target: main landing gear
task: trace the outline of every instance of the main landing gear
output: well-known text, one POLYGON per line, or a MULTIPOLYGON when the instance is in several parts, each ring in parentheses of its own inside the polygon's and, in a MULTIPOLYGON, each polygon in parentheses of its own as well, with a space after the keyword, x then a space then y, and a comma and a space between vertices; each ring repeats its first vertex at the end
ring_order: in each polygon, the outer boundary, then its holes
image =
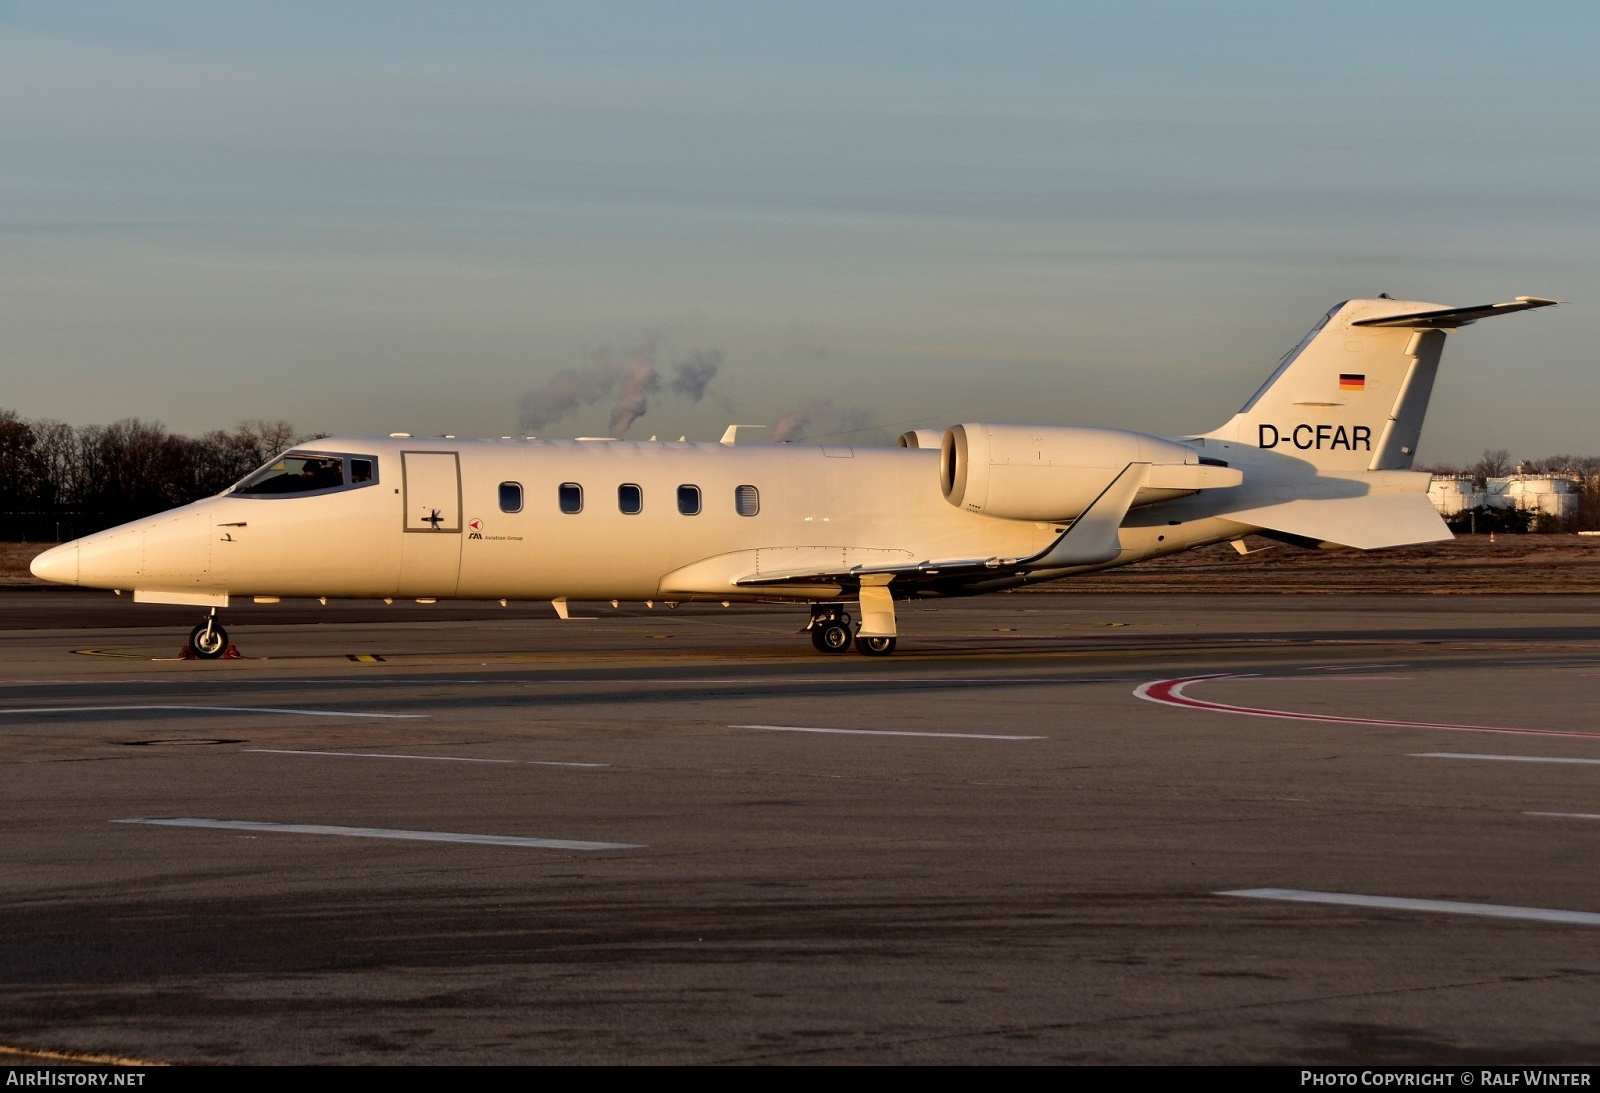
POLYGON ((856 637, 855 642, 856 651, 867 656, 887 656, 894 651, 897 641, 896 637, 883 637, 856 637))
POLYGON ((813 646, 817 651, 827 654, 847 653, 852 643, 853 633, 851 616, 839 609, 814 605, 808 628, 813 646))
POLYGON ((826 654, 841 654, 849 651, 853 645, 858 653, 868 656, 887 656, 896 648, 896 638, 892 636, 856 637, 852 617, 837 605, 812 605, 811 616, 806 629, 810 633, 813 646, 819 652, 826 654))
POLYGON ((227 633, 217 618, 216 608, 212 609, 206 620, 192 629, 186 651, 199 659, 223 659, 230 648, 227 633))

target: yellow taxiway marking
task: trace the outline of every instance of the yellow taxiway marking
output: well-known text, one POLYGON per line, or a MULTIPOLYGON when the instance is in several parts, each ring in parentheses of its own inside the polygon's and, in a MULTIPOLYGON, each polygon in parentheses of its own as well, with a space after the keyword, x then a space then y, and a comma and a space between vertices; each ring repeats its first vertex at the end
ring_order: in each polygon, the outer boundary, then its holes
POLYGON ((16 1056, 34 1059, 94 1065, 136 1067, 162 1067, 172 1065, 166 1062, 114 1055, 43 1050, 0 1044, 0 1056, 16 1056))

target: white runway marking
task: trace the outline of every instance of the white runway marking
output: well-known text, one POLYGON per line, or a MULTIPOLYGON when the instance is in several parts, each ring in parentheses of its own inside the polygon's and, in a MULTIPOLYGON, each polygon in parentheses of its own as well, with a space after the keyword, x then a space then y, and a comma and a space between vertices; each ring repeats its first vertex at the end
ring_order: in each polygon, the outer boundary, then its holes
MULTIPOLYGON (((1600 738, 1600 733, 1423 722, 1309 713, 1213 702, 1191 697, 1184 693, 1187 687, 1203 682, 1237 681, 1247 679, 1261 681, 1266 676, 1219 673, 1208 675, 1173 678, 1147 682, 1134 690, 1135 697, 1160 704, 1254 717, 1368 726, 1424 729, 1428 730, 1593 739, 1600 738)), ((1270 681, 1277 682, 1291 677, 1270 677, 1270 681)), ((1353 677, 1337 677, 1342 682, 1352 681, 1353 677)))
POLYGON ((860 735, 871 735, 1017 741, 1048 739, 1042 736, 987 734, 922 731, 875 730, 747 724, 729 726, 733 728, 783 732, 860 735))
POLYGON ((610 767, 608 763, 521 760, 467 757, 437 756, 390 753, 353 753, 338 751, 250 748, 241 750, 252 753, 321 756, 378 758, 489 764, 534 765, 565 767, 596 768, 610 767))
POLYGON ((1408 665, 1401 663, 1393 663, 1389 664, 1341 665, 1328 665, 1309 667, 1300 670, 1309 672, 1314 671, 1340 672, 1349 671, 1405 668, 1408 665))
POLYGON ((590 851, 643 849, 642 844, 613 843, 465 833, 426 831, 224 820, 201 818, 168 817, 164 818, 132 818, 113 821, 119 823, 272 833, 329 835, 349 837, 479 844, 590 851))
POLYGON ((1531 816, 1593 820, 1600 820, 1600 814, 1569 813, 1559 812, 1528 811, 1522 814, 1531 816))
POLYGON ((430 715, 335 711, 288 708, 268 708, 221 706, 140 704, 136 705, 119 705, 19 708, 0 708, 0 714, 29 714, 152 711, 215 712, 259 713, 323 717, 398 719, 425 719, 430 715))
POLYGON ((1267 888, 1219 892, 1215 895, 1272 900, 1362 907, 1391 910, 1404 910, 1538 921, 1595 926, 1600 926, 1600 913, 1514 906, 1309 891, 1267 888))
POLYGON ((1412 757, 1426 757, 1477 760, 1540 763, 1600 765, 1600 759, 1588 758, 1554 757, 1467 753, 1410 753, 1412 757))
POLYGON ((1309 675, 1301 676, 1278 676, 1270 677, 1273 682, 1292 683, 1326 683, 1331 678, 1343 682, 1390 681, 1414 678, 1409 675, 1348 675, 1343 674, 1335 676, 1323 675, 1313 676, 1309 675))

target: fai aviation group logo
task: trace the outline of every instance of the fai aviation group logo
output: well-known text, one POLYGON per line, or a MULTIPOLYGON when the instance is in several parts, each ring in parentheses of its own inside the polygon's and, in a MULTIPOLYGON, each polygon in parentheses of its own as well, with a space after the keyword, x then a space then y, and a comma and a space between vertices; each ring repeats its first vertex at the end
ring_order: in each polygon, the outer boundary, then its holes
POLYGON ((468 521, 467 525, 468 531, 467 539, 483 541, 504 541, 515 542, 522 541, 524 537, 520 535, 484 535, 484 522, 477 517, 468 521))

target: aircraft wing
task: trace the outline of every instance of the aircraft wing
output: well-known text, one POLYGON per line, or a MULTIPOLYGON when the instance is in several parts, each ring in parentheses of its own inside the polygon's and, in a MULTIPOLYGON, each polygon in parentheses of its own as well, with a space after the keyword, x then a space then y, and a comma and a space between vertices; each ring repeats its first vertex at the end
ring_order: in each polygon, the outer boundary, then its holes
MULTIPOLYGON (((1130 463, 1048 547, 1030 556, 913 560, 906 551, 877 551, 878 558, 862 558, 857 564, 831 565, 827 555, 803 557, 810 564, 782 565, 735 577, 731 583, 741 587, 796 585, 884 585, 893 579, 897 590, 920 587, 956 590, 968 585, 1000 580, 1034 569, 1053 569, 1099 564, 1116 559, 1122 551, 1118 530, 1139 490, 1148 482, 1153 467, 1147 463, 1130 463)), ((850 554, 864 552, 845 550, 846 561, 850 554)))
POLYGON ((978 586, 997 587, 990 582, 1020 583, 1020 574, 1033 565, 1033 560, 1010 557, 915 559, 908 552, 837 548, 799 547, 743 551, 704 559, 666 575, 660 582, 658 594, 667 599, 676 594, 721 595, 732 589, 782 589, 790 595, 809 593, 825 597, 854 592, 864 586, 893 585, 897 594, 922 591, 932 594, 958 594, 978 586), (879 556, 852 564, 849 556, 864 554, 879 556), (780 559, 790 564, 772 564, 780 559), (892 553, 902 557, 885 558, 892 553))
POLYGON ((1004 576, 1017 570, 1019 559, 992 557, 983 559, 926 560, 914 563, 861 565, 845 568, 812 568, 754 574, 734 579, 733 584, 742 587, 827 584, 854 587, 864 579, 877 584, 885 577, 894 578, 897 589, 918 585, 960 584, 969 579, 1004 576))
POLYGON ((973 557, 916 560, 910 551, 866 548, 824 547, 761 548, 703 560, 667 575, 659 585, 663 596, 676 592, 709 592, 718 588, 823 587, 853 590, 863 585, 886 585, 892 580, 897 591, 918 590, 958 592, 973 586, 1015 577, 1034 569, 1058 569, 1102 564, 1116 559, 1122 551, 1118 530, 1138 492, 1151 477, 1150 463, 1130 463, 1048 547, 1028 557, 973 557))

